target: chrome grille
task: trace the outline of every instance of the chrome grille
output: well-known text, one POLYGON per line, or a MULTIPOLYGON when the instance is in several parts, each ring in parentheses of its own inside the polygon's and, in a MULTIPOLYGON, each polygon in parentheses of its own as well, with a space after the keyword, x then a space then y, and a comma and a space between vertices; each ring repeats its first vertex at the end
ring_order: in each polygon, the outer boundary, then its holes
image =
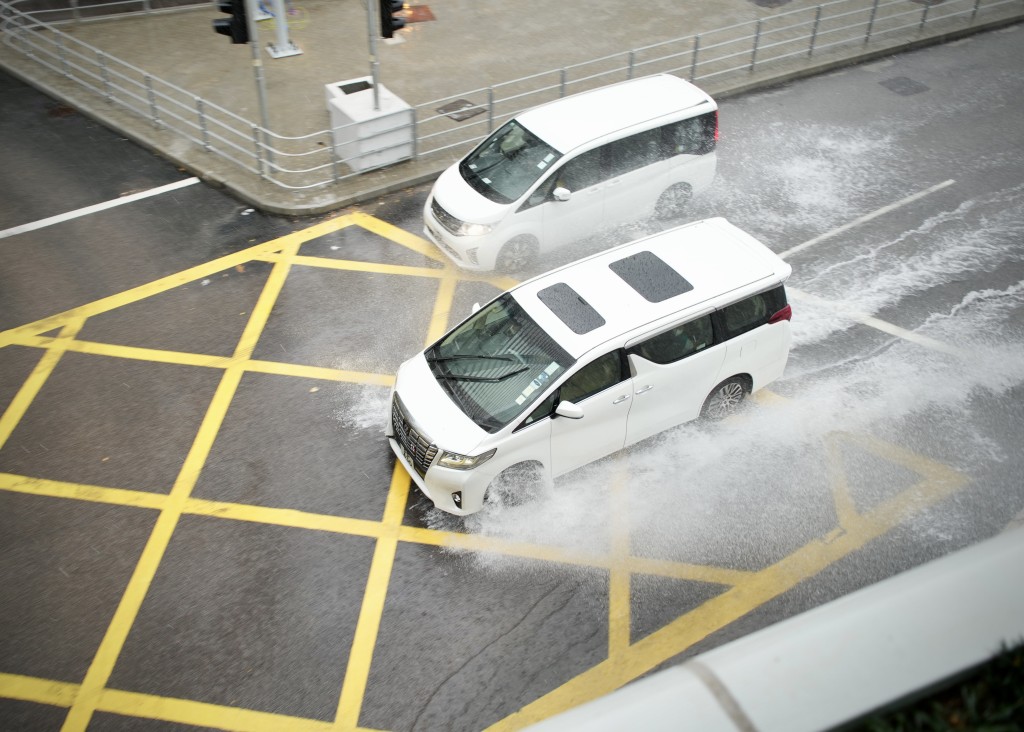
POLYGON ((392 425, 395 438, 402 448, 418 474, 423 478, 436 455, 438 448, 412 426, 406 416, 396 394, 393 399, 392 410, 392 425))
POLYGON ((435 218, 444 228, 453 234, 458 235, 459 230, 463 222, 453 216, 440 206, 435 197, 431 204, 431 211, 435 218))

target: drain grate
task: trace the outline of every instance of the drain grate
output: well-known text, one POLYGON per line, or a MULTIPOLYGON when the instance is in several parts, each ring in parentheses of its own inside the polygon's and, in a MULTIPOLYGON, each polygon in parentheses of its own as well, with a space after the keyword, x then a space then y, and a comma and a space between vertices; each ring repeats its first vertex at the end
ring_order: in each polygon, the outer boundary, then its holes
POLYGON ((447 116, 456 121, 460 122, 482 113, 486 110, 465 99, 459 99, 436 109, 438 113, 447 116))
POLYGON ((931 88, 923 84, 907 77, 896 77, 894 78, 879 82, 882 86, 899 95, 904 96, 908 96, 927 91, 931 88))

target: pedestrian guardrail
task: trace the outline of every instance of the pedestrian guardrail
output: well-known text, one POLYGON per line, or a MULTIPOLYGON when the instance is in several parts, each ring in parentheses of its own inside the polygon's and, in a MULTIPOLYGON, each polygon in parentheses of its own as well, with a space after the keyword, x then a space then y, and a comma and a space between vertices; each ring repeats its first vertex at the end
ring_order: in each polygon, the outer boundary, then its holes
POLYGON ((408 111, 396 116, 394 126, 384 121, 369 135, 351 125, 314 131, 300 136, 283 136, 61 31, 59 25, 129 13, 169 12, 196 5, 192 0, 138 0, 80 5, 77 0, 48 1, 43 8, 32 8, 32 0, 0 1, 0 32, 6 45, 69 82, 72 88, 103 101, 281 188, 295 191, 323 188, 366 172, 359 159, 374 157, 393 146, 395 129, 408 129, 413 159, 466 151, 510 117, 527 108, 580 91, 647 74, 670 73, 687 78, 708 91, 741 85, 759 71, 828 54, 834 56, 885 42, 911 42, 927 34, 952 32, 997 14, 998 7, 1021 4, 1022 0, 839 0, 779 13, 763 19, 710 30, 414 105, 410 124, 408 111), (358 146, 337 144, 358 137, 358 146))

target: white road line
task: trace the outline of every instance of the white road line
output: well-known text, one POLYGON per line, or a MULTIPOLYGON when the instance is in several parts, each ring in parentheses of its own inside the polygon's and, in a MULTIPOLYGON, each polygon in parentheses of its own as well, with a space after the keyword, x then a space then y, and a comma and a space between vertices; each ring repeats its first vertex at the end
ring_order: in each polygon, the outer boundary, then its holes
POLYGON ((869 213, 851 222, 796 246, 779 254, 780 257, 785 258, 864 223, 947 187, 954 184, 956 180, 948 180, 869 213))
POLYGON ((110 201, 90 206, 23 225, 0 231, 0 239, 35 230, 108 209, 189 186, 199 182, 199 178, 194 177, 149 190, 124 196, 110 201))
POLYGON ((841 303, 831 301, 791 288, 787 287, 787 291, 794 299, 811 303, 825 307, 846 316, 855 321, 910 342, 947 354, 960 357, 967 356, 964 352, 948 344, 897 326, 864 313, 847 308, 841 303))

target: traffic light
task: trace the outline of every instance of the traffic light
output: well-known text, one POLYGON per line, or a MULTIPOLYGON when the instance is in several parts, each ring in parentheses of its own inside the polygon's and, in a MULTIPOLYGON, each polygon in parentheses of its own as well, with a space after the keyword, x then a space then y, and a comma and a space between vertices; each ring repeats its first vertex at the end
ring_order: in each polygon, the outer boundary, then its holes
POLYGON ((381 33, 384 38, 392 38, 395 31, 405 27, 405 21, 403 18, 395 17, 395 13, 401 11, 403 7, 403 0, 380 0, 381 33))
POLYGON ((231 19, 216 19, 211 22, 216 33, 229 36, 233 44, 242 44, 250 42, 249 36, 245 0, 220 0, 217 4, 219 11, 231 15, 231 19))

